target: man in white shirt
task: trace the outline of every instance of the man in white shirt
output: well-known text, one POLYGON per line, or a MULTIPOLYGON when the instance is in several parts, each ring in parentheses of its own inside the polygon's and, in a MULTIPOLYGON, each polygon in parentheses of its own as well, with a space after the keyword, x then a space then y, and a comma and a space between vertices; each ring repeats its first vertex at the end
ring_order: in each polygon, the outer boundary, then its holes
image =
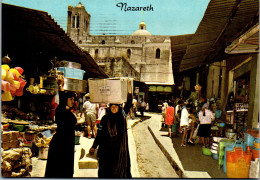
POLYGON ((96 124, 98 108, 98 105, 90 102, 89 99, 89 94, 87 94, 85 95, 86 101, 83 105, 83 109, 82 109, 80 117, 81 115, 82 117, 83 111, 85 116, 85 121, 87 125, 88 138, 90 139, 91 137, 90 130, 92 130, 92 134, 95 138, 97 134, 97 128, 96 124))

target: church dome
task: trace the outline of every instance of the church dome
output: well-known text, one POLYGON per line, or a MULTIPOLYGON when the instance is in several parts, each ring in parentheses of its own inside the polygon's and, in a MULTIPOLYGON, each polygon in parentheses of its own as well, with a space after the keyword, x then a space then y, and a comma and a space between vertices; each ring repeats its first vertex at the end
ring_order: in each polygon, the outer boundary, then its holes
POLYGON ((146 30, 146 25, 144 21, 142 21, 139 25, 139 29, 135 31, 132 35, 137 35, 137 36, 141 35, 142 36, 151 35, 151 33, 150 32, 146 30))
POLYGON ((140 29, 138 30, 137 30, 131 35, 138 35, 136 36, 140 35, 144 35, 143 36, 147 35, 151 35, 151 33, 149 31, 140 29))

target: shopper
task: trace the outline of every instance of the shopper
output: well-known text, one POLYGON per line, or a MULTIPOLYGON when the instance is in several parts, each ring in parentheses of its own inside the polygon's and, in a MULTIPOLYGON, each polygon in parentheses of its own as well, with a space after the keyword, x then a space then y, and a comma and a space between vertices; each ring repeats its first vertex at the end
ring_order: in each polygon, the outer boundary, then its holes
POLYGON ((82 117, 83 111, 85 116, 85 121, 87 125, 87 128, 88 138, 91 139, 91 130, 93 136, 96 137, 97 133, 97 128, 96 124, 98 108, 98 105, 90 102, 89 99, 89 93, 85 95, 86 101, 83 105, 83 108, 81 112, 80 117, 82 117))
POLYGON ((71 92, 67 92, 63 91, 64 76, 58 76, 59 92, 59 104, 55 112, 55 120, 57 124, 57 128, 56 133, 53 137, 50 143, 46 168, 45 177, 50 178, 72 178, 74 170, 74 159, 75 129, 75 125, 77 121, 75 115, 71 111, 72 106, 73 108, 74 103, 75 93, 71 92))
POLYGON ((165 123, 167 125, 168 131, 168 136, 171 137, 171 132, 172 126, 174 122, 174 109, 173 104, 174 103, 170 102, 169 101, 168 106, 166 110, 166 114, 165 123))
POLYGON ((188 141, 189 143, 194 144, 194 141, 193 143, 192 138, 194 134, 196 124, 197 120, 196 116, 195 115, 195 108, 193 106, 192 104, 189 112, 189 127, 190 133, 188 141))
POLYGON ((93 154, 98 146, 98 153, 97 151, 99 168, 98 171, 98 178, 131 178, 130 167, 130 160, 128 146, 127 128, 126 119, 126 115, 129 111, 132 105, 132 99, 128 97, 128 100, 124 107, 124 111, 122 110, 121 105, 117 104, 110 104, 108 112, 102 119, 98 131, 96 139, 94 141, 93 145, 89 151, 90 154, 93 154))
POLYGON ((168 105, 167 101, 166 99, 162 105, 162 120, 165 124, 166 112, 168 105))
POLYGON ((137 116, 136 111, 137 113, 138 106, 138 102, 136 97, 134 97, 132 102, 132 106, 133 105, 131 109, 132 109, 132 113, 134 114, 132 114, 134 118, 133 119, 137 116))
POLYGON ((175 107, 175 124, 177 124, 177 129, 179 129, 180 124, 181 110, 183 105, 183 101, 182 100, 178 100, 177 103, 177 105, 175 107))
POLYGON ((143 119, 145 108, 146 110, 146 105, 147 105, 145 101, 142 99, 141 98, 140 109, 141 118, 143 121, 142 117, 143 119))
POLYGON ((198 136, 201 137, 202 141, 204 147, 209 147, 209 139, 211 132, 211 123, 214 118, 215 118, 213 114, 208 108, 208 104, 206 103, 205 103, 202 108, 200 112, 199 113, 199 118, 200 124, 198 132, 198 136))
POLYGON ((191 107, 191 105, 189 104, 186 105, 188 106, 184 105, 182 110, 181 113, 180 126, 181 130, 183 133, 181 144, 181 146, 186 146, 186 144, 184 142, 187 136, 187 132, 189 128, 189 111, 191 107))

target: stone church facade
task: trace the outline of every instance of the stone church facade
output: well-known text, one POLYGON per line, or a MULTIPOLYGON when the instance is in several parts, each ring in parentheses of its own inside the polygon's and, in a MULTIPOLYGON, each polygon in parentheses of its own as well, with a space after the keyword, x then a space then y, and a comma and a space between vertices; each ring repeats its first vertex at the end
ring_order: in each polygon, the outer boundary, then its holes
POLYGON ((90 35, 89 31, 90 23, 90 14, 85 9, 83 4, 79 3, 77 6, 73 7, 70 5, 68 6, 67 33, 74 42, 85 51, 89 53, 97 63, 110 77, 133 77, 135 80, 143 82, 149 87, 149 92, 154 92, 171 93, 173 88, 172 88, 174 84, 172 68, 171 45, 170 36, 154 35, 147 31, 145 22, 142 21, 139 25, 139 29, 135 31, 132 35, 90 35))

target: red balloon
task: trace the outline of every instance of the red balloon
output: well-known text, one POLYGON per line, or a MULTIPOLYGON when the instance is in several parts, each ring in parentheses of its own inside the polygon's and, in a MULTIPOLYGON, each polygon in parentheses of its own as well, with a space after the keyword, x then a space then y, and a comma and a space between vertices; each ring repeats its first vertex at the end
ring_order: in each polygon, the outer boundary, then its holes
POLYGON ((20 87, 24 87, 26 85, 26 81, 24 79, 20 78, 18 80, 20 83, 20 87))
POLYGON ((18 96, 22 96, 23 94, 23 87, 21 87, 16 91, 15 95, 18 96))
POLYGON ((21 74, 25 71, 20 67, 16 67, 13 69, 15 69, 21 74))

